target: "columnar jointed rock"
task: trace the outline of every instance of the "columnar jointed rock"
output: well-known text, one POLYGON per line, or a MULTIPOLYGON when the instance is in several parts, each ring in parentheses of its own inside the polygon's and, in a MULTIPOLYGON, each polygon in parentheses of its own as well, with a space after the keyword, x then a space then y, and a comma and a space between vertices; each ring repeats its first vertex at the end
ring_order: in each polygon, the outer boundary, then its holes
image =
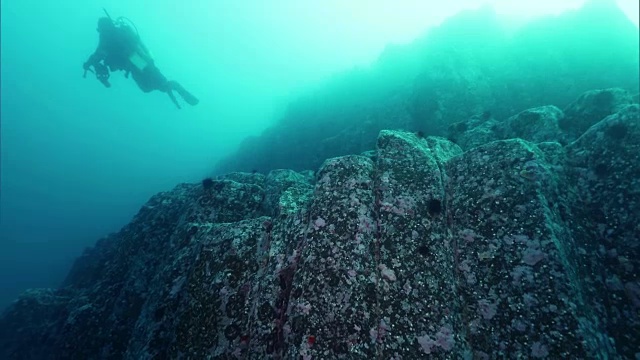
POLYGON ((449 179, 447 207, 454 254, 455 270, 458 275, 457 289, 459 297, 457 312, 463 328, 461 332, 467 352, 473 358, 493 358, 505 356, 516 358, 593 358, 596 347, 591 345, 592 336, 581 329, 580 318, 586 317, 580 283, 576 277, 571 234, 567 230, 554 204, 563 203, 561 190, 564 180, 561 173, 546 160, 545 153, 536 146, 521 140, 506 140, 493 142, 473 149, 452 160, 447 166, 449 179))
POLYGON ((570 181, 575 187, 574 197, 580 197, 574 203, 581 205, 575 207, 574 214, 569 223, 577 242, 577 260, 580 277, 584 279, 586 292, 585 296, 601 331, 611 337, 618 352, 629 358, 640 357, 640 275, 640 107, 636 104, 621 108, 619 112, 608 117, 594 125, 567 149, 570 181))
POLYGON ((572 139, 575 139, 584 133, 589 128, 609 115, 617 112, 629 105, 633 103, 632 97, 627 91, 617 88, 606 89, 587 91, 565 109, 565 116, 559 123, 560 127, 569 134, 572 139))
POLYGON ((347 156, 325 160, 312 186, 306 177, 284 170, 261 174, 232 174, 214 181, 205 189, 198 185, 182 185, 152 198, 125 229, 104 239, 77 261, 62 289, 26 292, 0 319, 0 357, 20 359, 64 358, 147 359, 173 358, 224 359, 394 359, 439 358, 446 359, 541 358, 633 358, 640 347, 640 300, 639 265, 640 163, 640 125, 638 105, 630 105, 592 126, 581 138, 565 147, 555 142, 533 143, 520 139, 497 140, 463 151, 448 140, 392 131, 380 132, 375 156, 347 156))
POLYGON ((531 142, 564 141, 566 137, 559 128, 558 123, 564 116, 563 112, 555 106, 543 106, 538 108, 528 109, 503 121, 499 121, 486 114, 475 116, 468 120, 452 124, 449 128, 449 139, 455 142, 465 150, 496 140, 503 140, 515 138, 521 138, 531 142))

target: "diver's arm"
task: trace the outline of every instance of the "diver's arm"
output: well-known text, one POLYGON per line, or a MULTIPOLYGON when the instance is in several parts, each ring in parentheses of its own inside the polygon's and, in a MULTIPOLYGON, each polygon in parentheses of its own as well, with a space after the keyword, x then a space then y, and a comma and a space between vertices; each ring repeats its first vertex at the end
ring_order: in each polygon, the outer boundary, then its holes
POLYGON ((104 43, 106 41, 101 37, 99 43, 96 49, 93 54, 91 54, 83 66, 85 70, 87 70, 93 65, 97 64, 105 58, 107 54, 104 43))
POLYGON ((106 57, 106 52, 104 52, 99 46, 94 53, 90 56, 84 64, 84 68, 86 71, 89 67, 98 63, 106 57))

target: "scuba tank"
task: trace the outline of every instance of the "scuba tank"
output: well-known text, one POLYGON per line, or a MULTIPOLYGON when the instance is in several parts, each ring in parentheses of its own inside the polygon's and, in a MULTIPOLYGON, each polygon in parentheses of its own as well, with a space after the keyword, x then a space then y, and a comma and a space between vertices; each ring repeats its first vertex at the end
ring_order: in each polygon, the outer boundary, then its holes
POLYGON ((153 62, 151 54, 144 44, 142 42, 136 25, 128 17, 121 16, 114 20, 104 7, 103 10, 107 17, 113 22, 115 26, 126 34, 131 44, 135 44, 135 48, 132 48, 129 60, 133 66, 142 71, 153 62))
POLYGON ((106 16, 113 22, 116 27, 121 28, 127 28, 131 29, 131 28, 136 32, 131 32, 134 33, 137 40, 141 39, 140 38, 138 30, 135 24, 128 18, 127 17, 121 16, 114 20, 110 15, 104 7, 103 10, 106 16))

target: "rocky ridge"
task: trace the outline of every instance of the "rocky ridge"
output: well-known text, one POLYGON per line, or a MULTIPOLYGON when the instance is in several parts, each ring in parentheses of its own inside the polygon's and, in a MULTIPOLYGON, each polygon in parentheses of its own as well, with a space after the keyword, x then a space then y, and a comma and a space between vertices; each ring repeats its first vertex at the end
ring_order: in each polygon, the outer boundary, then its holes
POLYGON ((98 242, 77 260, 62 288, 29 290, 0 317, 0 357, 10 359, 163 359, 167 358, 220 359, 415 359, 419 358, 466 359, 518 358, 631 359, 638 356, 640 325, 640 242, 640 132, 639 105, 626 100, 629 95, 614 88, 587 93, 577 100, 570 113, 551 106, 531 109, 498 123, 488 115, 451 128, 459 144, 443 138, 399 131, 380 131, 375 151, 327 159, 315 174, 276 169, 268 174, 229 173, 204 184, 185 184, 150 198, 128 226, 98 242), (567 138, 561 126, 587 129, 574 139, 567 138), (601 96, 609 100, 609 106, 602 105, 601 96))

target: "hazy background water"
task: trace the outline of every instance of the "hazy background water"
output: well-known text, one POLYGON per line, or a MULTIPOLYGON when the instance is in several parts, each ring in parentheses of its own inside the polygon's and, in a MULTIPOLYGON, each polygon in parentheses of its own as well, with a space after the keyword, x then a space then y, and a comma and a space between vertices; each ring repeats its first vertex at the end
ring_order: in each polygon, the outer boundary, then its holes
MULTIPOLYGON (((242 138, 258 134, 276 120, 289 99, 335 74, 356 67, 365 67, 375 61, 386 45, 407 43, 462 9, 479 7, 483 1, 315 0, 304 1, 292 0, 238 1, 227 0, 151 1, 60 1, 10 0, 1 2, 2 68, 0 223, 0 309, 26 288, 56 286, 80 252, 105 234, 121 229, 153 193, 168 190, 180 182, 197 182, 209 174, 217 160, 234 151, 242 138), (179 81, 202 101, 199 105, 178 110, 163 93, 142 94, 133 81, 119 73, 111 75, 112 88, 106 89, 90 75, 82 78, 82 64, 97 46, 96 22, 105 6, 113 18, 124 15, 133 21, 160 68, 168 77, 179 81)), ((545 1, 502 1, 493 1, 497 14, 509 15, 513 26, 539 15, 555 14, 583 5, 583 0, 545 1)), ((618 0, 619 6, 638 24, 638 0, 618 0)))

